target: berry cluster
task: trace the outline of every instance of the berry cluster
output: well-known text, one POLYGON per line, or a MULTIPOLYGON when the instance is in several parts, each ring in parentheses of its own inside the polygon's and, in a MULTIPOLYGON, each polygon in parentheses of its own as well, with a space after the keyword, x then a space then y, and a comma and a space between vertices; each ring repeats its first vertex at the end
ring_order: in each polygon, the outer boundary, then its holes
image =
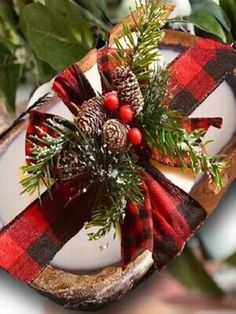
MULTIPOLYGON (((118 116, 120 120, 124 123, 128 124, 129 123, 133 120, 134 116, 134 112, 133 112, 131 107, 129 104, 125 104, 121 106, 120 105, 120 101, 117 92, 113 91, 105 94, 104 99, 104 105, 107 110, 111 112, 119 111, 118 112, 118 116)), ((142 135, 141 131, 137 128, 130 128, 128 132, 128 141, 134 146, 141 144, 142 140, 142 135)))

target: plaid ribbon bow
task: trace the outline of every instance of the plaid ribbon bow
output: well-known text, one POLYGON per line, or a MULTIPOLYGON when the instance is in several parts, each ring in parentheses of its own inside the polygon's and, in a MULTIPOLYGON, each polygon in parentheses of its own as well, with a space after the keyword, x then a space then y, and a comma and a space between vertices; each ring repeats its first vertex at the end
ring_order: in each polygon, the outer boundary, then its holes
MULTIPOLYGON (((49 263, 67 241, 80 231, 85 222, 89 220, 96 190, 91 189, 65 206, 69 198, 73 199, 78 182, 71 181, 66 183, 61 181, 57 186, 53 186, 51 190, 52 198, 47 191, 41 197, 41 202, 37 199, 32 203, 8 225, 0 231, 0 267, 18 279, 26 283, 31 283, 49 263)), ((121 226, 121 240, 122 266, 124 267, 142 250, 147 249, 152 251, 156 268, 160 269, 182 250, 183 246, 206 216, 205 210, 190 196, 167 179, 145 160, 144 164, 145 172, 142 177, 142 185, 144 196, 144 201, 142 207, 129 201, 127 204, 125 220, 121 226)), ((178 57, 170 66, 171 74, 170 87, 174 86, 175 93, 171 106, 178 109, 182 109, 187 115, 195 109, 222 81, 236 66, 236 53, 229 47, 211 40, 202 40, 178 57)), ((77 66, 73 65, 56 77, 53 88, 74 115, 76 112, 74 104, 79 107, 85 101, 96 95, 84 75, 77 66)), ((109 56, 115 50, 107 48, 98 51, 97 57, 99 73, 109 80, 113 69, 109 56)), ((27 138, 32 134, 40 136, 39 127, 45 127, 43 123, 53 115, 36 111, 32 111, 26 137, 27 138)), ((185 128, 190 131, 200 127, 207 131, 210 126, 221 127, 221 119, 185 119, 185 128)), ((177 161, 170 160, 154 151, 151 157, 167 164, 176 165, 177 161)), ((26 143, 26 154, 30 153, 32 147, 26 143)), ((54 136, 51 129, 45 131, 54 136)), ((102 86, 104 92, 106 87, 102 86)))

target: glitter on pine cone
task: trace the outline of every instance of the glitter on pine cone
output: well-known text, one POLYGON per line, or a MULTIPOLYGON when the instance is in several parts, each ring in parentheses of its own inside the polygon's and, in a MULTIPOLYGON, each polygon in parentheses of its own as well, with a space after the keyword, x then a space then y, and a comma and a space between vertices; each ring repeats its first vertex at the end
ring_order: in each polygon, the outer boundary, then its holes
POLYGON ((76 124, 80 131, 87 135, 94 134, 100 134, 102 130, 102 127, 106 119, 106 115, 104 109, 103 103, 103 99, 102 98, 97 96, 88 100, 83 103, 76 118, 76 124))
POLYGON ((108 149, 113 152, 121 153, 125 152, 128 147, 127 134, 127 130, 128 132, 127 126, 120 122, 119 120, 115 119, 111 119, 107 121, 106 122, 103 127, 102 134, 103 143, 107 145, 108 149))
POLYGON ((117 91, 119 98, 124 105, 125 103, 129 104, 136 117, 142 110, 144 105, 144 102, 141 90, 137 79, 133 72, 131 71, 129 67, 126 67, 122 66, 120 67, 119 67, 113 72, 112 77, 112 82, 115 90, 117 91))

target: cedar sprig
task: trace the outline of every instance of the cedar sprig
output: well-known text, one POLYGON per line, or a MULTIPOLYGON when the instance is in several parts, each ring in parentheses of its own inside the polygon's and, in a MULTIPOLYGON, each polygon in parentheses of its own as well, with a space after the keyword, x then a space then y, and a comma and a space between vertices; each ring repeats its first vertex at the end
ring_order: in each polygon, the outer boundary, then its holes
POLYGON ((90 221, 86 226, 86 228, 99 227, 98 231, 88 233, 89 239, 92 240, 100 238, 106 235, 111 229, 116 227, 118 223, 122 223, 125 216, 125 210, 128 200, 138 203, 141 203, 143 199, 143 195, 141 191, 141 180, 139 175, 141 170, 134 162, 129 155, 125 154, 118 158, 114 156, 111 159, 104 178, 100 184, 97 195, 96 204, 90 221))
POLYGON ((78 156, 77 163, 67 163, 66 168, 62 159, 59 163, 60 171, 62 179, 70 179, 76 176, 89 178, 87 185, 78 190, 76 195, 71 200, 78 197, 83 193, 86 193, 88 189, 95 185, 97 186, 96 198, 92 212, 91 220, 86 224, 86 228, 98 227, 97 231, 88 233, 89 239, 94 240, 104 236, 114 227, 119 223, 123 221, 127 199, 137 203, 141 203, 143 196, 141 189, 141 180, 139 175, 142 170, 128 154, 119 155, 115 154, 108 150, 106 145, 102 144, 98 138, 85 135, 78 130, 71 148, 66 153, 66 155, 70 154, 78 156))
POLYGON ((89 178, 86 186, 81 187, 72 200, 84 193, 90 188, 95 185, 97 186, 96 198, 92 212, 91 220, 87 224, 85 228, 98 227, 98 231, 88 233, 89 239, 92 240, 100 238, 104 236, 114 227, 123 220, 125 214, 126 200, 128 199, 133 202, 140 203, 143 197, 141 189, 141 180, 139 175, 142 170, 128 154, 118 155, 109 151, 106 145, 102 144, 98 138, 85 135, 77 130, 73 143, 69 149, 65 153, 66 155, 71 154, 78 156, 77 163, 70 163, 65 166, 63 160, 59 161, 60 172, 62 179, 70 179, 76 176, 89 178))
POLYGON ((31 194, 38 190, 39 196, 41 183, 44 183, 50 194, 51 185, 59 180, 68 180, 85 178, 85 185, 79 185, 78 190, 66 205, 88 191, 94 185, 98 186, 97 196, 92 213, 91 221, 87 224, 87 228, 94 226, 99 227, 98 231, 89 233, 90 240, 102 237, 120 222, 122 222, 125 214, 126 200, 128 199, 137 203, 142 202, 141 180, 138 174, 143 171, 128 154, 119 155, 115 154, 108 150, 107 146, 102 144, 99 138, 85 135, 79 131, 74 124, 65 120, 49 119, 44 123, 49 130, 54 132, 54 137, 46 133, 40 138, 35 135, 29 139, 34 146, 29 157, 30 164, 22 167, 23 172, 28 176, 21 181, 24 192, 31 194))
POLYGON ((66 148, 64 152, 60 157, 58 165, 60 176, 62 180, 69 180, 75 177, 86 177, 90 178, 90 181, 93 181, 100 177, 102 177, 104 172, 108 158, 108 154, 105 148, 101 145, 96 137, 88 136, 84 134, 77 128, 73 135, 73 140, 66 148), (73 159, 72 162, 68 161, 68 156, 70 159, 70 155, 73 159))
POLYGON ((22 194, 26 192, 32 194, 37 190, 40 197, 40 187, 42 182, 45 185, 49 192, 52 184, 57 180, 70 180, 76 177, 85 175, 95 177, 101 171, 100 166, 102 162, 101 159, 105 160, 105 156, 101 146, 98 150, 95 139, 84 136, 77 128, 74 124, 67 120, 61 119, 58 117, 54 117, 53 119, 49 119, 42 125, 47 127, 50 133, 46 133, 41 127, 43 133, 40 138, 36 135, 32 135, 27 139, 33 146, 29 156, 26 157, 30 164, 21 167, 22 171, 27 176, 20 182, 23 188, 22 194), (66 157, 71 156, 72 154, 74 158, 74 162, 70 163, 66 157), (97 158, 100 158, 100 162, 98 162, 97 158), (53 136, 49 134, 53 132, 53 136))
POLYGON ((123 22, 124 44, 119 40, 115 38, 115 42, 117 49, 119 58, 125 63, 125 55, 127 64, 140 82, 149 80, 150 76, 152 76, 153 70, 152 65, 159 60, 160 56, 158 48, 158 44, 164 35, 163 27, 166 22, 168 9, 166 5, 161 5, 159 0, 147 0, 143 3, 139 0, 138 0, 136 14, 131 11, 131 16, 135 25, 137 30, 135 35, 126 21, 123 22), (131 59, 129 53, 127 53, 127 47, 131 52, 131 59))
POLYGON ((222 185, 220 174, 225 165, 223 163, 221 155, 209 156, 205 153, 203 151, 202 147, 207 145, 210 142, 203 143, 204 130, 200 129, 190 132, 186 131, 183 127, 184 116, 178 111, 169 108, 162 102, 169 98, 167 94, 168 70, 158 69, 154 74, 147 88, 146 94, 144 95, 145 101, 145 105, 143 111, 138 117, 138 121, 143 131, 144 137, 151 147, 157 148, 162 153, 170 157, 178 157, 181 161, 182 168, 191 168, 196 175, 200 173, 207 173, 211 180, 220 188, 222 185))
MULTIPOLYGON (((32 149, 30 155, 25 157, 29 162, 28 164, 21 167, 22 172, 26 177, 20 181, 23 188, 22 194, 26 192, 32 195, 36 191, 38 192, 38 196, 40 196, 40 191, 41 183, 43 183, 50 193, 50 188, 56 178, 53 175, 52 170, 58 162, 59 155, 66 146, 71 140, 71 130, 64 125, 61 120, 56 122, 57 118, 53 119, 48 119, 43 125, 45 126, 53 132, 54 132, 54 136, 51 135, 42 130, 42 138, 35 135, 30 136, 27 140, 32 144, 32 149)), ((67 124, 70 122, 68 120, 67 124)))

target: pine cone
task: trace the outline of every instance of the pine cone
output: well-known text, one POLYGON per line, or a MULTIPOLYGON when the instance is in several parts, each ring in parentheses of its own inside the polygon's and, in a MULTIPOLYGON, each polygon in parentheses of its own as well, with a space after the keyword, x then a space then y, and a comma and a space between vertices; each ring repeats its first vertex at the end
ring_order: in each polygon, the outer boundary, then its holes
POLYGON ((117 91, 119 98, 123 104, 128 103, 131 107, 136 117, 143 109, 144 102, 141 90, 137 79, 133 72, 127 67, 122 66, 120 67, 119 67, 113 72, 112 77, 112 82, 115 90, 117 91))
POLYGON ((87 134, 87 135, 92 134, 100 134, 102 129, 103 123, 105 122, 106 116, 104 109, 103 103, 103 99, 99 97, 95 97, 93 98, 92 98, 87 101, 85 101, 81 107, 77 117, 76 118, 76 124, 82 133, 87 134))
POLYGON ((108 149, 114 152, 121 153, 122 153, 126 150, 128 146, 127 135, 127 127, 119 121, 116 119, 111 119, 107 121, 106 122, 103 127, 102 134, 103 143, 107 145, 108 149))

